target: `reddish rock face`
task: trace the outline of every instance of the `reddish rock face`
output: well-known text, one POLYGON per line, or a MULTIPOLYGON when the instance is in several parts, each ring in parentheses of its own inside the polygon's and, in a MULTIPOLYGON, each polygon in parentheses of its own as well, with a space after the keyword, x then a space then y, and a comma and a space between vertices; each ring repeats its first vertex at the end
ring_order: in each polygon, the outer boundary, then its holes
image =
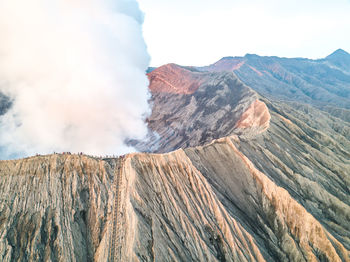
POLYGON ((152 94, 150 101, 152 105, 152 114, 147 118, 148 128, 157 135, 151 135, 146 141, 130 141, 130 144, 140 151, 163 153, 186 147, 202 145, 209 143, 214 139, 228 136, 233 134, 252 137, 265 131, 269 127, 270 114, 265 104, 258 100, 258 95, 251 89, 240 81, 233 72, 199 72, 194 69, 180 66, 173 64, 169 64, 156 69, 148 74, 150 81, 150 90, 152 94))
POLYGON ((241 117, 236 124, 235 127, 236 128, 244 129, 249 128, 256 128, 260 129, 260 133, 266 130, 269 126, 270 119, 271 117, 267 107, 266 104, 262 102, 257 99, 251 104, 247 110, 243 113, 241 117))
POLYGON ((148 74, 148 76, 150 83, 149 87, 152 93, 155 92, 161 93, 180 94, 193 94, 199 87, 204 80, 203 77, 206 73, 198 72, 194 72, 174 64, 167 64, 156 69, 148 74))

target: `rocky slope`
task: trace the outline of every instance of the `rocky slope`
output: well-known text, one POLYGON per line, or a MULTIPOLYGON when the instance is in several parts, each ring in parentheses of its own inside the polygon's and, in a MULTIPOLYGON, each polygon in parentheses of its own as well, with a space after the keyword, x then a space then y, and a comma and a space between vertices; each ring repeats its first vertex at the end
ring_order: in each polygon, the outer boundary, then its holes
POLYGON ((349 252, 336 238, 283 188, 279 187, 263 173, 257 170, 247 157, 237 149, 238 137, 218 139, 207 146, 179 150, 166 154, 130 154, 122 162, 118 159, 100 160, 84 156, 68 155, 39 156, 23 160, 0 161, 0 200, 0 256, 2 261, 107 261, 111 242, 110 238, 113 222, 111 213, 114 194, 111 184, 117 166, 122 164, 121 203, 121 227, 117 231, 121 240, 121 261, 319 261, 350 261, 349 252))
POLYGON ((108 225, 113 196, 111 184, 113 180, 113 169, 116 161, 100 161, 89 157, 72 155, 51 155, 34 157, 17 161, 1 161, 0 166, 0 261, 106 261, 108 251, 105 247, 108 242, 108 233, 110 229, 108 225))
MULTIPOLYGON (((204 174, 215 188, 215 192, 219 195, 227 210, 240 221, 251 233, 267 261, 346 261, 350 259, 348 250, 341 245, 305 208, 292 198, 288 191, 278 186, 263 173, 256 169, 252 163, 244 154, 240 152, 234 144, 239 143, 238 138, 225 138, 198 149, 187 149, 188 154, 197 168, 204 174)), ((343 223, 343 231, 347 226, 343 223)), ((344 212, 348 214, 349 208, 344 212)))
POLYGON ((258 96, 252 89, 245 85, 232 73, 227 72, 217 73, 205 73, 194 71, 190 68, 186 68, 173 64, 169 64, 156 69, 149 73, 151 97, 150 103, 153 107, 151 116, 147 119, 150 135, 147 141, 129 141, 129 143, 141 151, 168 152, 175 149, 204 144, 218 138, 237 133, 253 134, 262 132, 269 126, 269 115, 266 105, 258 100, 258 96))
POLYGON ((330 116, 325 116, 316 109, 304 107, 298 109, 284 104, 270 103, 266 102, 271 110, 271 122, 269 130, 252 140, 243 139, 237 145, 239 150, 247 156, 260 170, 266 174, 278 185, 284 188, 315 217, 339 240, 344 244, 346 248, 350 249, 350 226, 350 154, 349 125, 345 122, 330 116), (343 135, 336 129, 339 125, 343 127, 343 135), (309 111, 308 115, 299 112, 302 108, 309 111))

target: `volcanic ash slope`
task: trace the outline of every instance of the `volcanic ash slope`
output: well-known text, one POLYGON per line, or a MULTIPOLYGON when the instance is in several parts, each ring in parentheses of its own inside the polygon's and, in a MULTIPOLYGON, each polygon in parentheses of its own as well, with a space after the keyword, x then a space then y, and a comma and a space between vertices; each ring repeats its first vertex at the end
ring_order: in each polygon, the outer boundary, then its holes
POLYGON ((325 228, 283 189, 277 186, 262 173, 256 170, 253 165, 234 145, 234 138, 222 138, 206 146, 179 150, 165 154, 131 154, 122 162, 117 159, 99 160, 84 156, 70 155, 56 155, 37 157, 21 160, 0 162, 0 257, 2 261, 107 261, 111 241, 113 200, 115 193, 112 186, 114 171, 121 165, 122 180, 121 185, 121 225, 119 231, 122 261, 307 261, 349 261, 349 252, 325 228))

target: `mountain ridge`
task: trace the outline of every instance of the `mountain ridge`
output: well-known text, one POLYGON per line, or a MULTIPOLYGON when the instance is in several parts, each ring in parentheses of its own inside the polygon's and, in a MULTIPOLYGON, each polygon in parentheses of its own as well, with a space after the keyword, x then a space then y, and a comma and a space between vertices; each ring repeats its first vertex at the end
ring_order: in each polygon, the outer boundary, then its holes
POLYGON ((198 70, 213 72, 218 72, 227 71, 234 72, 241 81, 262 95, 272 99, 301 102, 307 104, 312 104, 344 120, 348 119, 342 116, 341 112, 337 114, 334 110, 328 109, 329 106, 337 107, 346 110, 350 109, 350 57, 347 52, 338 50, 329 56, 323 59, 319 59, 315 60, 302 58, 284 58, 269 56, 247 55, 243 57, 227 57, 223 58, 211 65, 202 67, 198 67, 198 70), (345 55, 346 59, 333 59, 340 54, 345 55))
MULTIPOLYGON (((263 261, 287 259, 308 261, 323 256, 332 261, 346 261, 350 253, 336 240, 302 207, 293 200, 286 190, 278 187, 262 173, 256 169, 249 159, 240 152, 234 144, 240 140, 237 136, 217 139, 204 146, 178 150, 164 154, 133 153, 126 155, 122 169, 124 173, 122 185, 123 229, 120 233, 122 237, 122 258, 137 261, 143 257, 180 261, 187 260, 238 261, 263 261), (234 202, 245 215, 240 217, 235 207, 228 208, 234 202), (183 236, 180 228, 196 226, 183 236), (255 221, 257 213, 262 216, 258 223, 250 224, 249 220, 255 221), (268 232, 272 238, 277 237, 278 242, 262 237, 268 232), (168 246, 173 246, 183 251, 169 252, 168 246), (300 214, 304 219, 293 215, 298 208, 300 214), (147 243, 149 239, 152 248, 148 249, 143 243, 147 243), (287 211, 291 210, 287 217, 279 215, 287 211), (219 166, 214 159, 220 159, 223 163, 219 166), (184 241, 190 238, 196 246, 184 241), (165 232, 170 235, 170 239, 162 236, 165 232), (273 224, 282 222, 282 228, 273 224), (310 235, 304 240, 299 236, 306 237, 305 232, 310 235), (282 199, 280 189, 286 194, 282 199), (253 194, 254 199, 244 196, 253 194), (229 172, 234 168, 240 172, 229 172), (206 202, 211 198, 215 203, 206 202), (210 222, 200 222, 210 218, 210 222), (262 211, 255 213, 255 208, 262 211), (231 202, 224 201, 227 197, 231 202), (257 243, 256 237, 261 238, 257 243), (210 239, 214 237, 218 242, 210 239), (264 228, 266 224, 270 229, 264 228)), ((79 155, 50 155, 33 157, 25 160, 0 161, 0 172, 2 179, 0 192, 6 194, 7 190, 3 190, 26 174, 34 177, 29 184, 21 186, 12 204, 11 217, 15 218, 14 213, 26 211, 33 214, 27 224, 36 232, 35 210, 31 204, 24 204, 34 201, 33 206, 51 208, 53 213, 48 217, 54 221, 46 224, 45 232, 51 233, 57 227, 54 237, 48 238, 49 247, 45 249, 37 247, 37 253, 30 253, 33 259, 48 256, 59 260, 72 261, 87 258, 103 261, 107 261, 113 197, 112 187, 113 171, 120 162, 116 159, 101 160, 79 155), (80 246, 85 240, 73 236, 71 254, 55 250, 58 239, 70 238, 71 233, 89 236, 85 245, 80 246), (64 198, 76 207, 72 208, 59 203, 60 187, 56 189, 54 174, 62 171, 59 184, 63 186, 62 193, 67 191, 64 198), (33 186, 47 185, 47 179, 51 180, 49 194, 30 198, 30 194, 39 194, 37 190, 26 191, 33 186), (66 222, 60 225, 54 212, 61 204, 61 219, 66 222), (11 171, 15 166, 18 171, 15 177, 4 175, 4 170, 11 171), (64 233, 68 221, 73 231, 64 233), (71 184, 77 191, 71 191, 71 184)), ((5 224, 10 231, 21 225, 10 219, 5 224)), ((27 259, 24 253, 15 253, 12 257, 27 259)), ((0 245, 0 254, 4 252, 3 238, 0 245)), ((34 248, 41 242, 31 242, 34 248)), ((5 251, 4 262, 10 254, 5 251)), ((8 238, 11 242, 11 234, 5 234, 8 238)), ((4 218, 0 229, 4 227, 4 218)), ((28 227, 23 233, 28 232, 28 227)))

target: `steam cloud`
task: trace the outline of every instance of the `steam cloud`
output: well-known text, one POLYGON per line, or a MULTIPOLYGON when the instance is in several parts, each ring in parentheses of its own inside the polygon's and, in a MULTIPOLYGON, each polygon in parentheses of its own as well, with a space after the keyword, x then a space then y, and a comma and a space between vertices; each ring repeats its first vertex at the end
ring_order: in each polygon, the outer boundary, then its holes
POLYGON ((38 0, 32 1, 6 0, 0 2, 0 91, 13 99, 13 105, 9 111, 0 118, 0 146, 7 149, 6 156, 20 156, 59 151, 83 152, 93 154, 120 154, 132 150, 122 142, 128 137, 142 138, 147 131, 143 119, 148 109, 148 81, 144 73, 150 61, 142 35, 143 14, 139 10, 137 2, 133 0, 38 0))

